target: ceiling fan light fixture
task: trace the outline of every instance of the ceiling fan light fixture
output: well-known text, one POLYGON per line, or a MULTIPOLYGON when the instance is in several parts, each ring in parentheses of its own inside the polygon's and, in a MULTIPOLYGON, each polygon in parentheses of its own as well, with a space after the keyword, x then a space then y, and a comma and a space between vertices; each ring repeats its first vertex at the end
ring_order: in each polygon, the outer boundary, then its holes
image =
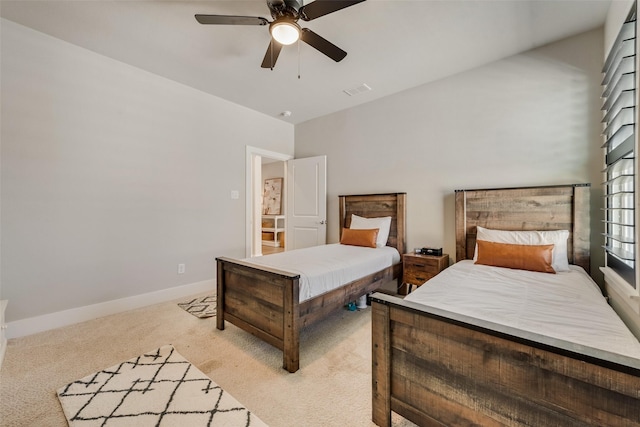
POLYGON ((300 37, 301 30, 298 24, 287 19, 283 19, 274 21, 270 26, 270 30, 271 34, 275 41, 283 45, 289 45, 295 43, 300 37))
POLYGON ((367 0, 315 0, 308 3, 301 0, 266 0, 267 6, 273 19, 272 23, 266 18, 257 16, 213 15, 196 14, 195 19, 201 24, 224 25, 241 25, 264 26, 269 25, 270 38, 268 47, 261 64, 261 68, 273 69, 280 53, 284 45, 290 45, 301 41, 338 63, 346 57, 347 52, 325 39, 308 28, 301 28, 297 21, 310 21, 366 1, 367 0))

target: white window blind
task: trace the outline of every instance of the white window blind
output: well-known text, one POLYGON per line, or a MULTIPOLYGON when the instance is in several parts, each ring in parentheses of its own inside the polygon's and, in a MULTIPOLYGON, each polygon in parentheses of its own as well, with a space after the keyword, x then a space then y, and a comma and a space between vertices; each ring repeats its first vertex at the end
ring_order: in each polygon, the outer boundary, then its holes
POLYGON ((607 266, 613 269, 632 286, 636 289, 635 270, 636 263, 635 196, 636 107, 636 5, 624 24, 605 62, 603 86, 604 135, 605 141, 604 146, 606 167, 604 171, 605 177, 604 187, 605 191, 605 246, 607 266))

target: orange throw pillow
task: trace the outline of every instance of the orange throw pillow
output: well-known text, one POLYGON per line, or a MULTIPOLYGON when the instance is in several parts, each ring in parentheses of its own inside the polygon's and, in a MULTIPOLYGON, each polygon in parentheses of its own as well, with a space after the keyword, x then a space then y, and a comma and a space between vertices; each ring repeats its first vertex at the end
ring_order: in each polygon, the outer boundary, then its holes
POLYGON ((346 245, 351 245, 376 248, 376 241, 379 229, 354 229, 344 228, 340 243, 346 245))
POLYGON ((525 270, 549 273, 556 273, 552 266, 552 252, 555 244, 541 245, 523 245, 499 243, 477 240, 478 256, 475 263, 479 264, 525 270))

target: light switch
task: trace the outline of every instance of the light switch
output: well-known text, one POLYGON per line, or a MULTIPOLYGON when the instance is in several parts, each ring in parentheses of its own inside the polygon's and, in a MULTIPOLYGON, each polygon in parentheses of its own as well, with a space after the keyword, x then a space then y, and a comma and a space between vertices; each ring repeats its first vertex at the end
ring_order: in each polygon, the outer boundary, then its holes
POLYGON ((232 190, 230 194, 231 194, 231 199, 239 199, 239 191, 236 190, 232 190))

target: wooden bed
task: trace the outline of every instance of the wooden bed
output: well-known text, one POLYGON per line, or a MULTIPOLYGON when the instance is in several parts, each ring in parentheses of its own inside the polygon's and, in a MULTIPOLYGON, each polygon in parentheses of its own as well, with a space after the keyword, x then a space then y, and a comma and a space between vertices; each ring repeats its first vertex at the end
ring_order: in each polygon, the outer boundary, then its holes
MULTIPOLYGON (((580 346, 563 341, 495 324, 377 293, 372 296, 372 375, 373 421, 380 426, 391 426, 391 410, 421 426, 640 426, 640 360, 580 346)), ((510 189, 456 191, 456 217, 457 261, 472 258, 475 242, 476 226, 509 230, 570 230, 569 249, 570 262, 589 270, 589 185, 584 185, 510 189)))
MULTIPOLYGON (((299 275, 279 270, 261 267, 240 260, 221 257, 217 259, 217 329, 224 330, 226 320, 283 351, 283 368, 292 373, 299 369, 299 336, 301 328, 323 319, 328 314, 342 307, 361 296, 377 290, 384 283, 395 278, 401 281, 402 271, 401 262, 301 303, 299 301, 299 275)), ((405 251, 405 213, 406 193, 392 193, 388 194, 339 196, 340 212, 340 235, 344 227, 349 227, 352 213, 364 217, 375 217, 392 216, 391 226, 387 245, 395 247, 401 255, 405 251)))

